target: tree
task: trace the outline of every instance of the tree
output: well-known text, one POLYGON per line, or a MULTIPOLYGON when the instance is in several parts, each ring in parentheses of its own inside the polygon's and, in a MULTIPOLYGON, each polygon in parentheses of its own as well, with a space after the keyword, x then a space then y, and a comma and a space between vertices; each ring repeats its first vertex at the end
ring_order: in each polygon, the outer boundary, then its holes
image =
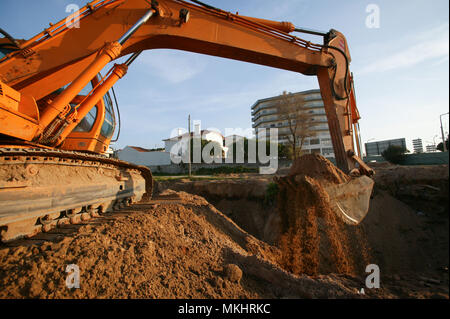
POLYGON ((279 143, 278 146, 278 155, 280 159, 288 159, 292 158, 292 155, 291 148, 284 144, 279 143))
POLYGON ((202 154, 202 153, 205 147, 210 146, 212 146, 210 150, 209 155, 214 158, 217 157, 224 158, 224 152, 221 144, 216 141, 212 141, 206 140, 202 138, 191 137, 190 144, 190 148, 191 150, 190 154, 191 162, 194 162, 194 152, 199 152, 200 157, 202 164, 204 161, 202 154), (200 145, 200 150, 198 149, 194 149, 194 145, 200 145), (200 143, 197 142, 199 141, 194 142, 195 139, 200 139, 200 143), (222 152, 217 154, 216 155, 215 151, 222 152))
MULTIPOLYGON (((266 156, 270 156, 270 149, 271 143, 277 144, 278 152, 278 158, 287 158, 289 153, 285 145, 275 142, 269 140, 265 140, 265 150, 266 156)), ((259 143, 258 139, 254 139, 250 140, 244 136, 242 142, 244 153, 244 157, 243 159, 245 163, 249 161, 249 141, 252 141, 256 146, 255 150, 257 155, 258 153, 259 143)), ((227 155, 233 154, 233 162, 236 163, 238 158, 237 156, 238 146, 237 141, 234 141, 229 150, 227 155)))
POLYGON ((382 154, 383 158, 387 160, 389 162, 395 164, 400 164, 404 162, 405 158, 405 153, 409 152, 408 150, 403 147, 395 145, 390 145, 386 150, 382 152, 382 154))
MULTIPOLYGON (((443 144, 441 141, 437 146, 436 149, 442 152, 444 151, 443 144)), ((449 149, 449 139, 447 138, 445 142, 446 144, 446 148, 448 152, 449 149)))
POLYGON ((300 95, 297 95, 284 91, 280 98, 275 102, 279 120, 286 124, 287 121, 288 133, 286 134, 279 134, 286 136, 288 140, 288 143, 291 149, 292 159, 294 160, 300 156, 306 138, 312 137, 316 136, 316 132, 312 129, 315 125, 312 114, 308 113, 305 103, 304 97, 300 95))

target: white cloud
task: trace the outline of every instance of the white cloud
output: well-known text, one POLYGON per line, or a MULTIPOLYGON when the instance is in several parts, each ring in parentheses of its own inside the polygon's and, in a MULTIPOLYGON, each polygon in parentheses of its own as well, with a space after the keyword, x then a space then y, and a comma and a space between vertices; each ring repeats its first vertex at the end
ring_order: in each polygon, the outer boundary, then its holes
POLYGON ((152 50, 146 54, 141 58, 143 65, 150 68, 152 73, 171 83, 176 84, 191 79, 203 71, 206 67, 206 62, 202 57, 192 53, 170 50, 152 50))
MULTIPOLYGON (((365 74, 375 72, 383 72, 400 68, 407 68, 425 61, 435 59, 439 59, 439 63, 448 59, 449 51, 449 24, 445 24, 416 36, 414 40, 407 43, 412 43, 414 44, 404 45, 407 47, 392 54, 377 60, 359 70, 358 74, 365 74)), ((380 46, 384 46, 381 43, 380 46)))

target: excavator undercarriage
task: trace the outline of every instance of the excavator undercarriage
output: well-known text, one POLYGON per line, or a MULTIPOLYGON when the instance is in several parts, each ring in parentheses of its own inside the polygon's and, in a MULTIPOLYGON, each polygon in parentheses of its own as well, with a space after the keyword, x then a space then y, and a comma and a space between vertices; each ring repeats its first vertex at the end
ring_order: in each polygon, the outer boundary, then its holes
POLYGON ((96 217, 100 214, 128 206, 143 199, 147 200, 151 198, 153 183, 151 172, 147 167, 134 165, 126 162, 101 156, 69 151, 27 148, 0 148, 0 217, 1 241, 5 242, 22 237, 32 236, 41 231, 46 232, 58 226, 70 223, 75 224, 96 217))

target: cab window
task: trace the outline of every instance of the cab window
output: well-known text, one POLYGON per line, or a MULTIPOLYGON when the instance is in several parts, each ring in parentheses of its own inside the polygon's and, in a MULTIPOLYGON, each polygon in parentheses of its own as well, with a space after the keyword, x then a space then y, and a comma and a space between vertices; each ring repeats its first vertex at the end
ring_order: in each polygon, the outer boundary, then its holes
POLYGON ((110 138, 113 134, 115 126, 115 121, 113 108, 113 104, 109 94, 108 92, 104 97, 105 111, 105 119, 103 124, 101 128, 101 135, 105 137, 106 138, 110 138))
POLYGON ((91 131, 97 117, 97 106, 94 106, 89 112, 80 122, 73 131, 77 132, 89 132, 91 131))

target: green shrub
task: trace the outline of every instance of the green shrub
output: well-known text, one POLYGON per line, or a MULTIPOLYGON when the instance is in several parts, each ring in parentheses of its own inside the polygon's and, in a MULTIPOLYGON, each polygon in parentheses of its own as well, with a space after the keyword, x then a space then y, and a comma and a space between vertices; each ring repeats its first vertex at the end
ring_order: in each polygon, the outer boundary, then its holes
POLYGON ((227 174, 231 174, 250 173, 254 173, 258 172, 258 168, 253 168, 242 166, 220 166, 222 167, 208 168, 203 167, 196 170, 195 175, 210 175, 227 174))
POLYGON ((396 164, 401 164, 404 162, 405 158, 405 153, 410 151, 402 147, 394 145, 390 145, 386 150, 382 152, 382 155, 384 159, 391 163, 396 164))
POLYGON ((273 204, 275 201, 277 197, 279 190, 278 184, 274 182, 272 182, 267 185, 267 187, 264 201, 266 205, 267 204, 273 204))

